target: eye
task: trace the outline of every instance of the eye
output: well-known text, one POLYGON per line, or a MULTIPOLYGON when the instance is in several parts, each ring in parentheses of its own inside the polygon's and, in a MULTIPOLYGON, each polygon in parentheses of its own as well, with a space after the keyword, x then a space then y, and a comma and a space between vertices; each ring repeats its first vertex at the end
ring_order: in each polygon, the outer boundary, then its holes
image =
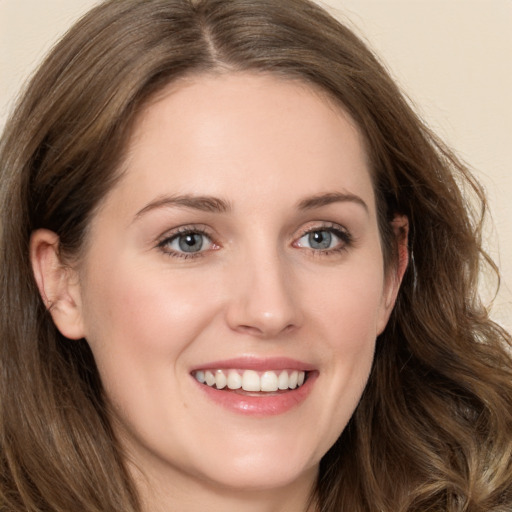
POLYGON ((318 249, 323 250, 332 248, 333 241, 336 242, 336 241, 331 232, 324 230, 320 231, 314 231, 307 234, 303 236, 300 240, 302 244, 307 243, 307 246, 314 249, 318 249))
POLYGON ((172 256, 181 257, 188 257, 198 255, 203 252, 213 249, 215 245, 207 234, 197 230, 187 229, 167 237, 157 245, 166 253, 172 256))
POLYGON ((344 250, 351 244, 351 237, 349 233, 337 227, 322 227, 318 228, 312 229, 303 234, 293 245, 297 247, 308 248, 317 251, 327 252, 344 250))

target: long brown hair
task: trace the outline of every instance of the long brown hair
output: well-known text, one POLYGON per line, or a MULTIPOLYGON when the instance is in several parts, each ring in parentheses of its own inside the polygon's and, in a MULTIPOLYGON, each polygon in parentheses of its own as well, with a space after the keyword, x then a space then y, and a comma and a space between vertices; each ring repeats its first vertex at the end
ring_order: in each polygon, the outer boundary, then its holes
POLYGON ((6 128, 0 148, 0 510, 19 512, 140 511, 137 495, 105 411, 101 383, 86 341, 69 341, 58 332, 37 291, 29 261, 30 232, 47 227, 59 235, 62 254, 79 255, 87 236, 87 226, 99 203, 119 177, 118 167, 137 113, 162 87, 190 73, 252 71, 303 80, 325 91, 351 114, 364 136, 372 170, 386 265, 392 265, 396 254, 390 221, 397 212, 409 216, 411 260, 389 325, 378 340, 373 370, 358 408, 344 432, 322 460, 315 498, 321 512, 347 510, 352 512, 499 511, 512 510, 512 366, 509 335, 490 320, 476 293, 480 266, 495 267, 480 246, 485 199, 480 187, 461 163, 418 119, 382 66, 358 38, 314 4, 304 0, 110 0, 93 9, 57 45, 31 81, 6 128))

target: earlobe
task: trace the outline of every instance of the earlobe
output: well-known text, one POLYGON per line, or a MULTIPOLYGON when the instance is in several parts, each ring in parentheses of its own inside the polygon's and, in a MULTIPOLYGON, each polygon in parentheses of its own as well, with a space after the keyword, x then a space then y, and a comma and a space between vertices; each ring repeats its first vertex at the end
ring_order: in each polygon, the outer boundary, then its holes
POLYGON ((32 233, 30 241, 30 258, 35 279, 44 304, 49 311, 57 328, 66 337, 72 339, 79 339, 84 337, 80 296, 80 290, 77 272, 63 263, 59 253, 59 237, 54 232, 44 229, 39 229, 32 233))

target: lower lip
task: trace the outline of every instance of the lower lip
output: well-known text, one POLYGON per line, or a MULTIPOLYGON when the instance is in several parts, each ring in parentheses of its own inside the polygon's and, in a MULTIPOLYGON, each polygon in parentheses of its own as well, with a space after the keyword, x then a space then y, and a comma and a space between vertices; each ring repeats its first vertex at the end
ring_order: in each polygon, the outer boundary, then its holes
POLYGON ((269 416, 282 414, 303 403, 311 391, 318 375, 318 372, 310 372, 304 384, 296 389, 276 394, 247 395, 231 391, 218 390, 194 380, 208 399, 223 407, 240 414, 260 416, 269 416))

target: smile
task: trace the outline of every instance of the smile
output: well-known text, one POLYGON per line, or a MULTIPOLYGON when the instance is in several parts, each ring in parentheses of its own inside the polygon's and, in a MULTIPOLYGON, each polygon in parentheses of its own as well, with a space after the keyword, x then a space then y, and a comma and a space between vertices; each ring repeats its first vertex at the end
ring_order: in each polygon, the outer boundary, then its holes
POLYGON ((306 379, 307 372, 298 370, 276 370, 257 371, 249 369, 244 370, 232 369, 207 369, 194 371, 192 374, 197 381, 202 384, 220 390, 241 390, 249 392, 260 392, 267 393, 290 390, 293 390, 303 385, 306 379))
POLYGON ((190 375, 206 403, 218 405, 233 412, 244 415, 269 416, 279 415, 296 408, 306 401, 315 385, 320 373, 316 367, 309 363, 285 357, 264 358, 258 357, 244 356, 242 357, 208 362, 191 369, 190 375))

